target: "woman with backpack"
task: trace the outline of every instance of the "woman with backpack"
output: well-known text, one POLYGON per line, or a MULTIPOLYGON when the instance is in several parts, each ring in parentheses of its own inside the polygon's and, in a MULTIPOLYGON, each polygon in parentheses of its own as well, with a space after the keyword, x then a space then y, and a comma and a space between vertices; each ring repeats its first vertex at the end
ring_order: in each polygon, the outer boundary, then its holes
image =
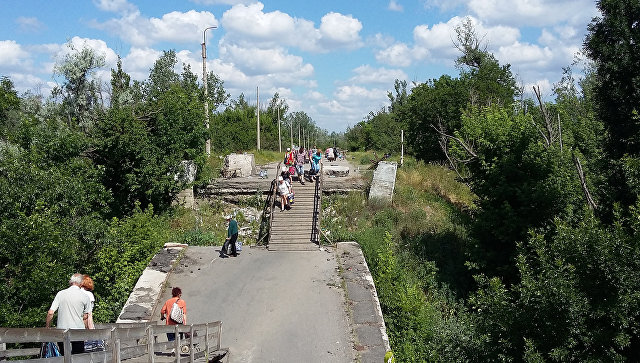
MULTIPOLYGON (((161 320, 166 320, 166 325, 187 324, 187 319, 186 302, 181 299, 182 290, 178 287, 174 287, 172 290, 172 297, 165 302, 160 312, 161 320)), ((166 333, 168 341, 175 341, 175 333, 166 333)), ((182 340, 182 332, 181 335, 182 340)))

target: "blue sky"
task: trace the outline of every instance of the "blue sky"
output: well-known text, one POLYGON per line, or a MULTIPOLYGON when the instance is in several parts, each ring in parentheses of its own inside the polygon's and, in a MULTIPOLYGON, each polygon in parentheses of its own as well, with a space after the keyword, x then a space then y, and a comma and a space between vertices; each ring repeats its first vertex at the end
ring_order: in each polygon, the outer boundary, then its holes
POLYGON ((123 67, 134 79, 145 80, 154 62, 163 50, 175 49, 181 63, 190 64, 194 72, 200 75, 202 70, 201 45, 204 28, 214 25, 219 28, 207 32, 208 69, 219 75, 234 99, 242 93, 254 103, 256 99, 256 86, 260 86, 260 100, 266 104, 276 91, 288 102, 291 111, 305 111, 321 127, 331 131, 342 131, 360 121, 371 111, 376 111, 388 104, 387 91, 392 89, 395 78, 419 83, 446 74, 457 75, 453 60, 459 55, 452 43, 455 27, 468 17, 473 21, 488 48, 502 64, 510 64, 520 84, 527 90, 538 84, 546 95, 552 95, 552 85, 560 79, 562 68, 571 64, 580 50, 588 23, 598 13, 593 0, 331 0, 313 1, 279 0, 261 2, 238 0, 170 0, 138 1, 116 0, 0 0, 0 75, 10 77, 20 92, 29 91, 47 96, 58 80, 53 77, 53 67, 69 50, 68 41, 78 48, 86 45, 105 55, 106 66, 94 75, 107 84, 118 55, 123 59, 123 67))

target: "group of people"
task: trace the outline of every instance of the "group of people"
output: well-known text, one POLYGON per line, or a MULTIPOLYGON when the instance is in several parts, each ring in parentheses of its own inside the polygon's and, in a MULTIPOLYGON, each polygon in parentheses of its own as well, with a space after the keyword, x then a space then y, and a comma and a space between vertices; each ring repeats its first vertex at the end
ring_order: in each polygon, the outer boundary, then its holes
MULTIPOLYGON (((50 329, 54 315, 57 311, 56 329, 95 329, 95 325, 93 319, 93 310, 95 303, 95 298, 93 294, 94 283, 91 277, 78 273, 74 273, 69 280, 69 287, 57 293, 47 313, 46 322, 46 327, 50 329)), ((166 301, 161 310, 161 320, 166 320, 166 325, 187 324, 186 305, 185 301, 181 299, 182 293, 180 287, 173 287, 172 292, 172 297, 166 301), (180 322, 173 320, 171 314, 174 302, 182 312, 180 322)), ((72 354, 85 353, 85 341, 71 341, 72 354)), ((175 340, 175 333, 167 333, 167 338, 169 342, 175 340)), ((61 354, 64 354, 64 344, 58 344, 61 354)))
POLYGON ((280 198, 280 202, 281 210, 290 209, 294 199, 293 181, 293 177, 297 176, 299 182, 304 186, 306 177, 310 182, 314 175, 318 175, 320 168, 320 162, 322 158, 321 151, 316 149, 305 151, 304 146, 298 149, 287 148, 283 163, 278 180, 277 191, 280 198), (311 165, 310 170, 305 174, 304 166, 309 161, 311 165))
MULTIPOLYGON (((46 322, 46 328, 51 327, 52 320, 56 311, 58 311, 56 328, 60 329, 95 329, 93 318, 93 310, 95 303, 95 298, 92 292, 94 288, 94 283, 90 276, 78 273, 74 273, 69 280, 69 287, 57 293, 47 313, 46 322)), ((85 341, 71 341, 72 354, 81 353, 85 351, 85 341)), ((60 351, 64 355, 64 347, 60 344, 60 351)))

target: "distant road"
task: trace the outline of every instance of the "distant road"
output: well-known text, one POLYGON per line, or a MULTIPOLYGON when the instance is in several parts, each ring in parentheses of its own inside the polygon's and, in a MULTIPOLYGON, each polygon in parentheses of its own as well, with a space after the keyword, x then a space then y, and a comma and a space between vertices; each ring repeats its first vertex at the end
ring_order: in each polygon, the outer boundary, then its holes
MULTIPOLYGON (((334 252, 319 251, 303 252, 276 252, 245 247, 239 257, 219 258, 219 247, 189 247, 177 268, 170 275, 166 288, 160 298, 160 304, 170 297, 171 286, 179 286, 183 292, 182 298, 187 302, 188 323, 201 323, 219 320, 223 323, 222 346, 230 348, 230 362, 327 362, 338 363, 355 361, 356 354, 345 304, 344 292, 338 272, 338 266, 334 252)), ((154 320, 159 318, 159 312, 155 311, 154 320)))

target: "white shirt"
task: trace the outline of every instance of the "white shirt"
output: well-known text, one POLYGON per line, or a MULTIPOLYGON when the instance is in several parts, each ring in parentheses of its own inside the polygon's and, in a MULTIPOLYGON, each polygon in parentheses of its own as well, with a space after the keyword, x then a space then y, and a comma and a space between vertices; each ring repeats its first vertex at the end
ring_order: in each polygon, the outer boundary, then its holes
POLYGON ((286 196, 290 193, 289 191, 289 187, 286 182, 282 182, 278 184, 278 190, 281 195, 285 195, 286 196))
POLYGON ((84 314, 90 313, 90 301, 88 296, 83 292, 81 288, 75 285, 73 285, 68 288, 58 292, 49 310, 55 311, 59 309, 58 314, 56 327, 60 329, 84 329, 85 327, 83 319, 84 314))

